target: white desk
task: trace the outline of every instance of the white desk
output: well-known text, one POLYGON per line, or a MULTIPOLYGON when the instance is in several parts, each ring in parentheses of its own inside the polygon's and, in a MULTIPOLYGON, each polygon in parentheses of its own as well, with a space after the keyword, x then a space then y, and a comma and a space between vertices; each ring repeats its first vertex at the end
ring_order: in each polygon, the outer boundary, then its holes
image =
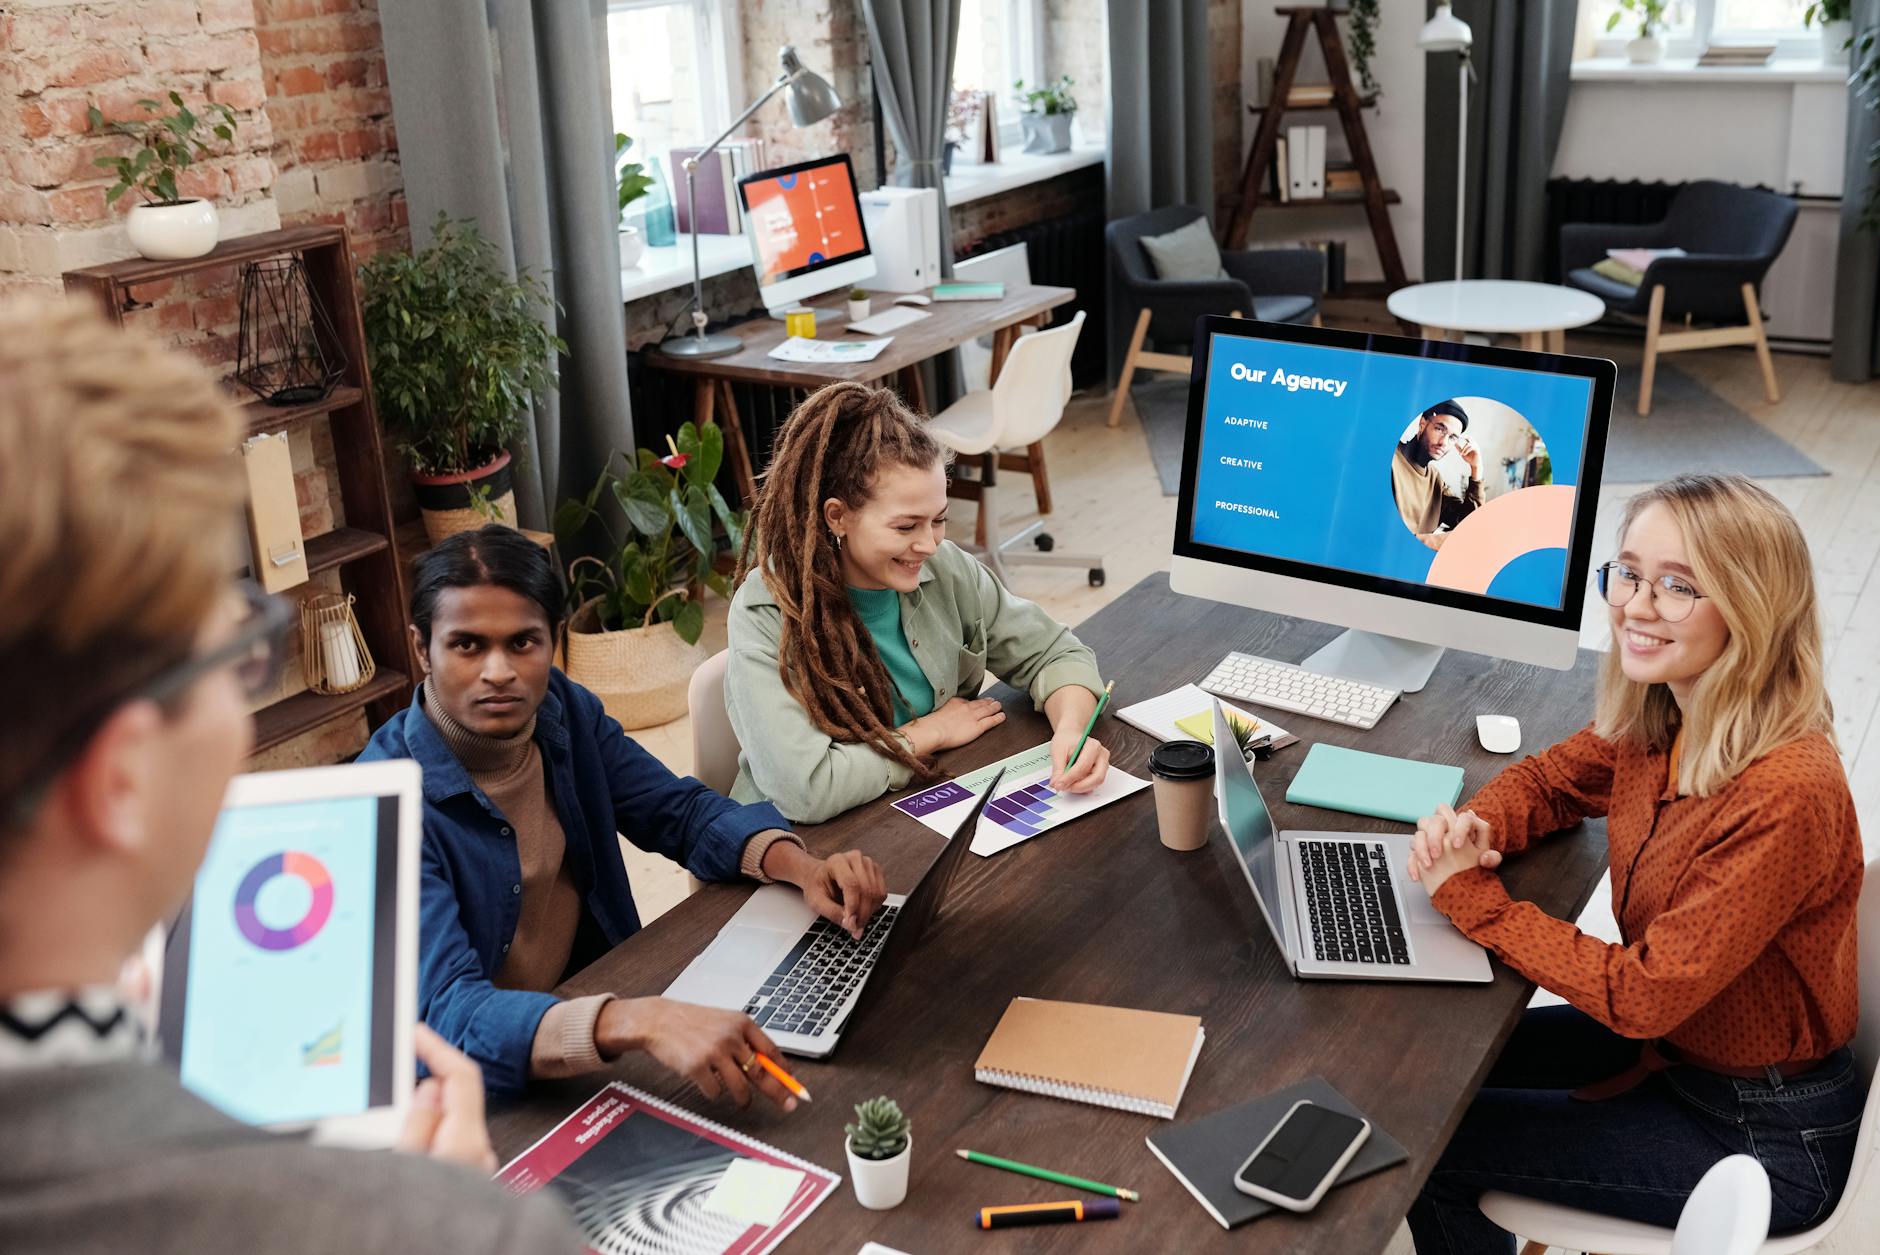
POLYGON ((1595 322, 1606 313, 1604 302, 1591 293, 1561 286, 1521 281, 1491 280, 1463 280, 1419 284, 1400 289, 1386 299, 1390 314, 1421 327, 1426 338, 1447 340, 1449 332, 1520 334, 1523 348, 1540 351, 1564 352, 1564 330, 1595 322))

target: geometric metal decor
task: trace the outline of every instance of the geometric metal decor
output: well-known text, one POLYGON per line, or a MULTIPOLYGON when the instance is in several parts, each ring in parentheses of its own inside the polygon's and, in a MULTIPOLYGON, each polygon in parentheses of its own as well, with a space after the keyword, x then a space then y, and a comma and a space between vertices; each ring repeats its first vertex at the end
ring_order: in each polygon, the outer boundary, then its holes
POLYGON ((347 367, 331 319, 315 298, 304 263, 297 254, 248 263, 242 271, 237 379, 271 405, 292 406, 324 399, 344 375, 347 367))

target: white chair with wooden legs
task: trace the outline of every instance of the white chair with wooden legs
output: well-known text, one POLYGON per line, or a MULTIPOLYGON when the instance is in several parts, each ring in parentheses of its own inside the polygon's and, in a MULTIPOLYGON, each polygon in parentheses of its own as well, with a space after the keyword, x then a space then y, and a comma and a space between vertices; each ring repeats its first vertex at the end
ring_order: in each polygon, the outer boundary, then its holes
POLYGON ((1087 315, 1081 310, 1067 324, 1014 339, 990 388, 970 393, 928 421, 927 430, 937 441, 961 456, 962 463, 977 462, 981 472, 976 480, 956 473, 948 494, 978 500, 982 559, 1002 584, 1011 585, 1006 566, 1022 564, 1085 568, 1093 586, 1105 582, 1101 556, 1056 552, 1054 539, 1042 533, 1043 519, 1009 537, 1003 536, 998 485, 999 470, 1009 468, 1007 451, 1037 446, 1059 422, 1070 394, 1069 363, 1087 315), (1029 539, 1036 548, 1017 548, 1029 539))
MULTIPOLYGON (((1820 1223, 1808 1229, 1770 1238, 1746 1249, 1761 1255, 1797 1255, 1822 1243, 1848 1219, 1875 1152, 1876 1133, 1880 1130, 1880 1085, 1874 1084, 1876 1063, 1880 1061, 1880 857, 1867 863, 1857 912, 1859 1003, 1859 1020, 1853 1048, 1856 1064, 1869 1084, 1846 1187, 1833 1211, 1820 1223)), ((1492 1190, 1481 1197, 1479 1207, 1486 1217, 1504 1229, 1528 1239, 1520 1255, 1543 1255, 1549 1246, 1586 1255, 1685 1255, 1686 1248, 1678 1246, 1684 1223, 1675 1231, 1492 1190)), ((1706 1255, 1723 1247, 1702 1247, 1706 1255)))

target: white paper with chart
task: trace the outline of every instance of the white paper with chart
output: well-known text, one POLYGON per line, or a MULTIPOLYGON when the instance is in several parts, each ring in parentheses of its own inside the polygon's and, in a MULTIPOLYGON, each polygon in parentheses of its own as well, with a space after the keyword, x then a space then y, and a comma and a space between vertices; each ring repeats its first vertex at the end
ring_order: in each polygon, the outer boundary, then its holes
POLYGON ((893 803, 893 807, 939 834, 950 836, 975 798, 1002 768, 1007 772, 998 795, 989 801, 978 823, 970 851, 987 857, 1148 787, 1149 782, 1112 767, 1099 787, 1088 794, 1058 793, 1048 786, 1051 773, 1050 742, 1045 743, 893 803))

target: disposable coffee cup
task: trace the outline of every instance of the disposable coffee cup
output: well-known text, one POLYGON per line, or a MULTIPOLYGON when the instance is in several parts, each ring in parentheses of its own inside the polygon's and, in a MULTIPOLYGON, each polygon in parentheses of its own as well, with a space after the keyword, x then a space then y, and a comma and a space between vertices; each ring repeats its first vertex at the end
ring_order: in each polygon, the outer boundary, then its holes
POLYGON ((1213 809, 1214 758, 1212 748, 1201 741, 1176 740, 1163 743, 1152 752, 1149 766, 1153 784, 1160 841, 1168 848, 1180 851, 1191 851, 1205 846, 1213 809))

